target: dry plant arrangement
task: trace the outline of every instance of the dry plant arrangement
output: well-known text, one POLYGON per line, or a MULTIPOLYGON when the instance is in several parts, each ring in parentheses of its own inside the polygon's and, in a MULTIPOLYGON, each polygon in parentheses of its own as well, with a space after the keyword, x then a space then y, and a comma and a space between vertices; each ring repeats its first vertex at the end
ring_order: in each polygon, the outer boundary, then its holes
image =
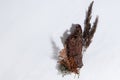
POLYGON ((63 35, 63 37, 61 37, 61 41, 62 41, 64 47, 59 53, 59 58, 58 62, 59 66, 59 70, 65 75, 65 74, 72 73, 79 74, 80 67, 81 69, 83 65, 82 59, 83 55, 83 50, 85 51, 89 46, 91 42, 97 27, 98 19, 98 18, 97 16, 92 26, 90 22, 91 18, 92 8, 94 2, 92 1, 89 6, 88 9, 88 11, 86 13, 86 17, 84 21, 84 30, 81 29, 81 25, 77 24, 73 24, 70 30, 69 29, 70 34, 66 33, 69 31, 65 31, 63 35))

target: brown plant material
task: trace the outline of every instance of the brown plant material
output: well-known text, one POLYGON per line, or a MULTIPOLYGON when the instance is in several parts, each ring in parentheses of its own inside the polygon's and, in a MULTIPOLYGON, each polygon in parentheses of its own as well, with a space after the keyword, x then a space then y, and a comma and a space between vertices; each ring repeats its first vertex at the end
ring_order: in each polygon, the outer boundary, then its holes
POLYGON ((83 64, 82 60, 83 52, 82 54, 83 48, 87 49, 89 46, 91 42, 97 27, 98 20, 98 16, 95 20, 94 24, 93 24, 91 28, 91 22, 90 24, 92 10, 93 2, 92 2, 88 8, 88 11, 86 13, 86 18, 84 22, 84 31, 82 31, 81 26, 78 24, 73 24, 70 30, 70 34, 67 34, 68 31, 65 31, 65 32, 61 38, 62 44, 63 42, 64 49, 63 49, 60 51, 59 60, 58 62, 60 67, 59 67, 61 71, 63 71, 65 73, 72 73, 70 72, 77 74, 79 74, 79 69, 82 68, 83 64))
POLYGON ((92 39, 96 30, 97 25, 98 21, 98 17, 96 17, 95 21, 92 27, 91 28, 91 24, 90 21, 92 16, 91 15, 92 11, 92 7, 94 2, 92 2, 88 8, 88 11, 86 13, 86 18, 84 22, 84 29, 83 36, 84 46, 85 48, 89 47, 90 43, 91 43, 91 39, 92 39))

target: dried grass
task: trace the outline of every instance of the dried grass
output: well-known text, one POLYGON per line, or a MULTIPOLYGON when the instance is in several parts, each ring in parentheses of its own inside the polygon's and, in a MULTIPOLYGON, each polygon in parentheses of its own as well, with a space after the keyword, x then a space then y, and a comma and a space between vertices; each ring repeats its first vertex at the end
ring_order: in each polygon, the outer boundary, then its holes
POLYGON ((83 48, 87 49, 89 46, 91 42, 97 27, 98 19, 98 18, 97 16, 94 23, 91 28, 91 24, 90 22, 91 18, 92 8, 94 2, 91 2, 90 6, 88 7, 88 11, 86 13, 86 18, 84 22, 84 31, 82 32, 81 26, 78 24, 76 24, 72 25, 71 30, 70 29, 71 34, 69 36, 67 33, 68 31, 65 32, 61 38, 62 44, 63 42, 64 50, 63 48, 60 52, 59 59, 58 64, 59 62, 59 68, 64 74, 71 73, 79 74, 79 69, 82 68, 83 64, 82 60, 83 54, 82 55, 83 48))

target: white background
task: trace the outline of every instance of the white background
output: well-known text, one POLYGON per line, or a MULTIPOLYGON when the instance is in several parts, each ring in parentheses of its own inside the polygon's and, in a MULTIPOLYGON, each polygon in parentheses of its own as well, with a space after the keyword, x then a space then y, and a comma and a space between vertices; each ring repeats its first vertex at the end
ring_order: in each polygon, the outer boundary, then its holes
POLYGON ((58 72, 56 68, 56 64, 57 60, 53 59, 54 52, 51 41, 52 39, 61 50, 63 48, 61 43, 60 38, 65 30, 70 28, 72 23, 76 24, 77 23, 81 24, 83 28, 85 13, 91 1, 92 0, 0 0, 0 80, 116 80, 120 80, 120 46, 119 48, 120 42, 120 36, 119 38, 120 30, 120 11, 119 9, 120 5, 120 1, 118 0, 95 0, 95 2, 93 8, 93 12, 92 23, 94 20, 96 15, 99 15, 99 20, 98 27, 96 32, 92 43, 85 53, 84 54, 83 61, 84 65, 80 72, 80 76, 79 79, 74 74, 63 77, 58 72))

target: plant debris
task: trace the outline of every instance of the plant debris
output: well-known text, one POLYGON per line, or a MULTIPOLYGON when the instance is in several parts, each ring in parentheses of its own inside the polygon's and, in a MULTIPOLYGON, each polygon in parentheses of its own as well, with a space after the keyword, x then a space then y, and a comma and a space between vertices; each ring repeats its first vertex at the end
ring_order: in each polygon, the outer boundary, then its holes
POLYGON ((82 30, 81 25, 77 24, 73 24, 69 32, 70 32, 70 34, 66 33, 69 31, 65 31, 65 33, 64 33, 62 38, 61 36, 61 40, 63 44, 64 48, 59 52, 60 54, 59 53, 59 58, 58 62, 60 71, 64 73, 64 74, 71 73, 79 74, 80 67, 81 69, 83 65, 82 59, 83 55, 83 49, 85 49, 86 50, 89 46, 91 42, 97 27, 98 19, 98 17, 96 17, 96 18, 93 25, 91 26, 90 20, 91 20, 92 7, 94 2, 92 1, 89 7, 88 6, 88 11, 86 13, 86 17, 84 23, 84 30, 82 30))

